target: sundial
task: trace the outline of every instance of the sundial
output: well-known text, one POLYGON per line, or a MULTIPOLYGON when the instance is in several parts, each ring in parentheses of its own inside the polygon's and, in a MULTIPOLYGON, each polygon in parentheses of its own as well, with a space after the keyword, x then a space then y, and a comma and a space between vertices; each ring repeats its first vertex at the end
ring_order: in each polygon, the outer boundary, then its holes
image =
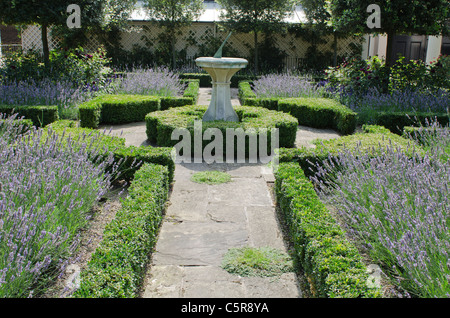
POLYGON ((222 51, 224 46, 233 33, 230 32, 226 39, 219 48, 214 57, 201 57, 196 59, 197 66, 201 67, 212 77, 212 95, 209 107, 203 117, 203 121, 213 121, 217 120, 226 121, 238 122, 239 119, 231 104, 231 93, 230 86, 232 76, 237 72, 248 65, 248 60, 241 58, 227 58, 222 57, 222 51))

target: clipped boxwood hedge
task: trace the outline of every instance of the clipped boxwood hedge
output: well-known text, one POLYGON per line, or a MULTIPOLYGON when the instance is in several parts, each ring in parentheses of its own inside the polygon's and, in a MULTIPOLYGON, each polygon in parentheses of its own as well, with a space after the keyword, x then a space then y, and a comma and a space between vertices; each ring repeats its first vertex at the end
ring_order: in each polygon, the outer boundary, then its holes
MULTIPOLYGON (((182 79, 195 79, 199 80, 200 87, 212 87, 212 80, 210 75, 206 73, 185 73, 180 75, 181 80, 182 79)), ((238 88, 239 81, 240 82, 246 80, 255 80, 259 77, 255 76, 247 75, 235 74, 231 79, 231 87, 234 88, 238 88)))
POLYGON ((286 99, 276 98, 258 98, 252 89, 250 81, 243 81, 239 83, 239 97, 243 105, 248 106, 252 106, 263 107, 272 110, 282 111, 290 114, 298 119, 300 125, 316 128, 331 128, 336 130, 343 134, 350 134, 354 132, 357 122, 357 114, 337 101, 332 99, 324 98, 290 98, 286 99))
POLYGON ((80 123, 81 127, 90 128, 97 128, 100 123, 109 124, 120 124, 143 121, 147 113, 160 109, 160 98, 154 96, 134 95, 104 95, 96 98, 79 106, 80 123))
POLYGON ((158 110, 165 110, 172 107, 178 107, 195 104, 198 98, 199 90, 199 80, 187 80, 187 87, 182 97, 164 97, 140 95, 128 95, 124 94, 114 95, 105 95, 97 97, 79 106, 79 116, 81 128, 96 128, 101 124, 123 124, 135 122, 140 122, 144 121, 147 114, 158 110))
MULTIPOLYGON (((175 168, 175 164, 171 154, 172 149, 170 148, 145 146, 147 147, 143 147, 125 146, 125 138, 107 135, 100 131, 87 128, 82 128, 78 127, 78 123, 74 121, 65 120, 58 121, 46 127, 46 129, 50 129, 58 134, 65 133, 66 136, 71 136, 72 140, 77 141, 82 141, 89 144, 89 137, 87 140, 85 136, 90 136, 97 141, 100 150, 106 152, 112 152, 116 162, 123 161, 120 167, 121 177, 128 180, 132 179, 135 173, 140 167, 137 163, 149 163, 162 165, 168 168, 169 183, 173 181, 175 168)), ((94 149, 97 145, 93 145, 94 149)))
POLYGON ((412 113, 402 112, 380 112, 376 114, 375 120, 375 124, 384 126, 392 132, 401 135, 403 132, 403 128, 407 126, 416 126, 420 124, 425 126, 427 120, 434 119, 439 122, 443 126, 448 125, 450 120, 450 115, 446 113, 432 113, 416 112, 412 113))
MULTIPOLYGON (((279 143, 280 147, 293 147, 295 140, 298 123, 296 118, 281 112, 272 111, 262 108, 239 106, 234 108, 240 120, 239 123, 221 121, 207 122, 202 122, 202 128, 203 132, 209 128, 217 128, 221 130, 223 135, 223 145, 224 155, 226 152, 226 128, 242 128, 245 133, 249 132, 252 128, 256 131, 258 136, 264 128, 269 130, 267 138, 270 144, 270 128, 279 128, 279 143)), ((166 111, 160 111, 151 113, 146 116, 147 136, 151 142, 155 142, 160 146, 173 147, 180 141, 171 139, 172 132, 178 128, 185 128, 189 130, 192 137, 194 132, 194 120, 202 120, 203 114, 207 111, 207 106, 187 106, 179 108, 173 108, 166 111)), ((203 147, 209 144, 211 141, 204 140, 203 147)), ((247 142, 245 149, 248 150, 247 142)), ((270 145, 269 146, 267 150, 270 151, 270 145)), ((195 140, 191 137, 192 142, 195 140)))
POLYGON ((59 119, 57 106, 37 105, 33 106, 13 105, 8 105, 0 104, 0 113, 3 113, 9 115, 17 113, 19 117, 23 117, 32 121, 34 126, 39 127, 43 127, 59 119))
POLYGON ((292 149, 284 148, 280 148, 279 153, 279 162, 295 162, 299 164, 308 176, 312 175, 315 171, 315 165, 320 163, 327 159, 331 155, 337 155, 339 152, 347 149, 351 151, 358 149, 363 152, 372 152, 374 156, 378 153, 374 150, 379 148, 379 146, 384 147, 388 146, 402 149, 404 152, 412 154, 414 152, 424 154, 424 149, 410 140, 392 133, 387 129, 383 127, 374 125, 364 125, 363 128, 364 133, 359 133, 334 139, 326 140, 319 140, 312 141, 316 148, 308 148, 304 147, 292 149))
POLYGON ((97 248, 88 264, 86 269, 81 272, 80 288, 72 296, 79 298, 133 298, 137 297, 141 286, 149 256, 156 242, 157 236, 162 219, 168 194, 168 168, 158 165, 146 164, 137 171, 128 192, 128 197, 122 201, 122 206, 111 223, 107 225, 103 234, 103 240, 97 248))
POLYGON ((288 226, 294 246, 296 256, 304 271, 311 285, 311 291, 314 297, 347 298, 367 297, 371 298, 382 296, 379 288, 369 288, 366 283, 368 278, 366 268, 358 251, 347 239, 344 232, 336 222, 317 195, 312 184, 307 178, 298 164, 292 163, 282 163, 275 174, 276 180, 275 184, 277 201, 288 226))
POLYGON ((299 120, 299 124, 315 128, 332 128, 343 134, 350 134, 354 132, 357 122, 357 114, 337 101, 332 99, 324 98, 291 98, 289 99, 281 99, 278 103, 278 110, 291 114, 299 120))

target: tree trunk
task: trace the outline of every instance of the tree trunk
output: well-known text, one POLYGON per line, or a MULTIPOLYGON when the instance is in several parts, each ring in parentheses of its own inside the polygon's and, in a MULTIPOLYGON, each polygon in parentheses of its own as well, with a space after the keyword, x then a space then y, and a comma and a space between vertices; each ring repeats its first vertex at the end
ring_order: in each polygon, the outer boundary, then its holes
POLYGON ((254 68, 255 75, 257 75, 259 71, 259 66, 258 68, 259 61, 258 38, 258 34, 256 30, 254 32, 254 68))
POLYGON ((392 53, 393 53, 394 40, 395 32, 393 31, 388 31, 387 36, 388 37, 387 39, 386 58, 386 64, 389 68, 392 67, 393 63, 392 59, 394 58, 392 53))
POLYGON ((49 52, 48 35, 47 30, 48 24, 45 23, 41 25, 41 34, 43 50, 44 62, 45 66, 48 67, 49 65, 49 52))

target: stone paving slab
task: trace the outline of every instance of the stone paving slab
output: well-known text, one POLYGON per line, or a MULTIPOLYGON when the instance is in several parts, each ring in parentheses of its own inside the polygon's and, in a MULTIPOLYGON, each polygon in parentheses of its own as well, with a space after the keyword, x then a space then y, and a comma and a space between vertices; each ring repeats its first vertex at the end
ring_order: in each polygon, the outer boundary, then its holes
POLYGON ((174 186, 169 205, 152 258, 152 263, 148 272, 142 298, 171 297, 208 298, 212 297, 245 298, 259 297, 263 298, 276 297, 297 298, 301 296, 295 273, 286 273, 277 278, 271 277, 244 277, 230 274, 221 268, 222 259, 229 248, 249 246, 254 247, 274 247, 287 253, 268 186, 263 175, 267 175, 268 171, 266 165, 248 164, 176 164, 174 186), (189 179, 195 172, 217 170, 224 171, 232 175, 232 181, 221 185, 196 184, 189 179))

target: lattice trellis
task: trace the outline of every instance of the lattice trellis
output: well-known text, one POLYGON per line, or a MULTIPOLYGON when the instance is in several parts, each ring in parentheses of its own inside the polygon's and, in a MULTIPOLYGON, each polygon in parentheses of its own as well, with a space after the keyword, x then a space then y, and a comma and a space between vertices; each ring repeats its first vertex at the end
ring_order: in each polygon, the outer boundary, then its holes
MULTIPOLYGON (((199 54, 199 45, 205 43, 211 36, 216 37, 222 40, 227 36, 226 32, 218 31, 214 23, 193 23, 191 26, 183 28, 177 36, 176 50, 186 50, 186 60, 191 59, 199 54)), ((146 47, 152 52, 158 45, 158 37, 164 30, 148 22, 137 22, 130 24, 130 28, 121 34, 121 45, 124 50, 131 51, 134 46, 146 47)), ((276 38, 276 46, 287 54, 286 63, 287 68, 293 68, 298 65, 298 61, 304 58, 310 44, 302 39, 292 34, 279 34, 276 38)), ((234 49, 240 57, 248 57, 253 46, 253 34, 234 33, 228 43, 232 45, 234 49)), ((42 50, 41 36, 41 30, 39 26, 31 25, 22 31, 22 46, 24 50, 33 49, 38 50, 42 50)), ((338 40, 338 55, 343 56, 347 56, 352 54, 352 44, 360 44, 361 39, 351 37, 338 40)), ((85 50, 89 52, 95 51, 101 43, 95 35, 90 35, 88 43, 85 46, 85 50)), ((323 52, 332 50, 333 37, 330 36, 326 38, 326 43, 318 45, 318 49, 323 52)), ((51 36, 49 29, 49 48, 54 49, 59 47, 60 43, 59 39, 51 36)), ((265 36, 260 36, 262 42, 265 36)))

